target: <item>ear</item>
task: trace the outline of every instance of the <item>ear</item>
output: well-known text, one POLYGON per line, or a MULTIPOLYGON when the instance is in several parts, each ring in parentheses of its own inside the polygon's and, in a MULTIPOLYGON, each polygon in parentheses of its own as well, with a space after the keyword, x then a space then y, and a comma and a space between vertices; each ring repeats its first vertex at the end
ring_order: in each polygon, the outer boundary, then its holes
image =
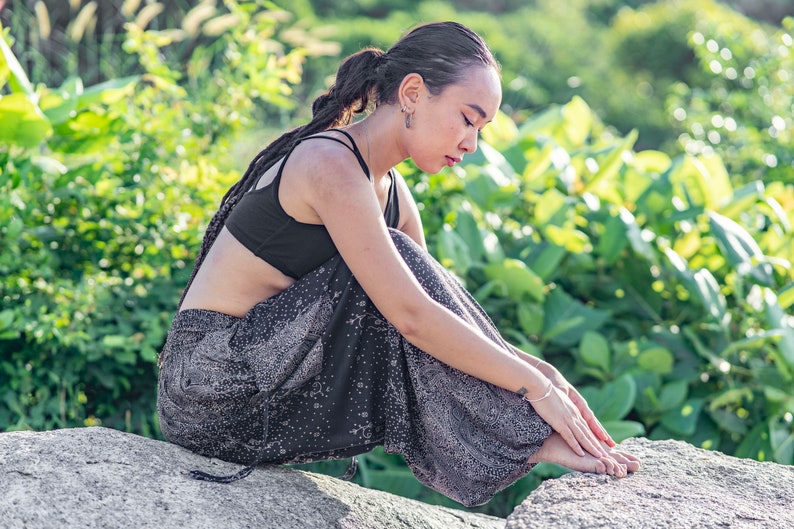
POLYGON ((425 88, 424 78, 419 73, 411 73, 405 76, 398 89, 398 98, 399 106, 402 107, 406 105, 410 107, 418 102, 421 91, 422 92, 425 88))

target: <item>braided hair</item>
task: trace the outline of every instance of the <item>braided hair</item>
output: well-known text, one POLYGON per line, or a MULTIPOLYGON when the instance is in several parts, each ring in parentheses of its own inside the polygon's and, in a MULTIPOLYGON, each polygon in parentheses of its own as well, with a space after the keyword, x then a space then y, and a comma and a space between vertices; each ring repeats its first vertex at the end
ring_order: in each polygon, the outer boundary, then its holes
POLYGON ((421 75, 429 92, 437 96, 445 87, 462 81, 468 67, 476 65, 493 67, 498 73, 500 67, 482 38, 469 28, 454 22, 438 22, 418 26, 402 37, 386 52, 377 48, 369 47, 345 58, 338 69, 334 83, 329 90, 317 97, 312 104, 312 118, 310 122, 284 133, 255 156, 240 180, 229 189, 221 200, 220 207, 209 222, 192 274, 179 302, 180 306, 197 272, 221 230, 231 210, 245 192, 252 187, 257 179, 295 146, 300 139, 337 127, 349 124, 354 115, 364 112, 370 104, 392 104, 396 102, 399 85, 407 74, 414 73, 421 75))

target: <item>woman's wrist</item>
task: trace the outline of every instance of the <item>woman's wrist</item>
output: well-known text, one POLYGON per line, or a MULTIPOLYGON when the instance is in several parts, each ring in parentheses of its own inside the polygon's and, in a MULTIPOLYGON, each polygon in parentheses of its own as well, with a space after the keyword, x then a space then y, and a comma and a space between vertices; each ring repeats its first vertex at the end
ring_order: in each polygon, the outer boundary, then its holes
POLYGON ((551 380, 546 379, 546 384, 544 393, 540 396, 536 398, 532 399, 527 397, 528 390, 523 386, 519 388, 516 392, 520 395, 526 400, 531 403, 539 402, 547 398, 551 395, 554 386, 551 380))

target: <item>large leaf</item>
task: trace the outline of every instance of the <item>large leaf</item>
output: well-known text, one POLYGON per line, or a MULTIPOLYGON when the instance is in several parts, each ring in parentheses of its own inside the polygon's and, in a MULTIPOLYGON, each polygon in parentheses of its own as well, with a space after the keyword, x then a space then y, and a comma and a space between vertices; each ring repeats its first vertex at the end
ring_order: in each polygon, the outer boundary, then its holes
POLYGON ((766 461, 771 460, 773 450, 770 443, 769 434, 769 428, 767 423, 762 422, 758 424, 745 436, 740 444, 737 448, 734 455, 741 458, 751 458, 762 461, 766 461))
POLYGON ((773 459, 778 463, 786 465, 794 464, 794 431, 790 421, 782 421, 773 421, 769 423, 770 441, 771 447, 773 451, 773 459))
POLYGON ((591 132, 592 126, 594 119, 593 112, 584 100, 578 96, 574 96, 562 109, 564 121, 564 129, 566 138, 570 147, 575 149, 582 147, 591 132))
POLYGON ((773 284, 773 271, 771 265, 765 262, 765 257, 759 246, 749 233, 740 225, 731 219, 710 210, 708 216, 711 230, 725 258, 736 270, 741 275, 749 275, 761 284, 768 285, 773 284))
POLYGON ((592 308, 571 297, 560 288, 553 288, 547 297, 545 305, 545 316, 544 327, 542 335, 543 339, 552 343, 563 346, 573 346, 581 340, 585 332, 598 329, 609 316, 609 311, 592 308))
POLYGON ((684 436, 692 435, 695 431, 696 425, 703 407, 703 399, 692 398, 685 402, 681 408, 669 411, 662 415, 660 421, 663 426, 672 431, 684 436))
POLYGON ((633 378, 626 374, 613 381, 606 383, 600 388, 589 386, 581 389, 581 393, 596 416, 601 421, 615 421, 623 419, 634 406, 636 398, 636 385, 633 378))
POLYGON ((776 295, 771 289, 765 288, 763 292, 764 296, 765 310, 767 318, 767 325, 772 329, 776 329, 780 331, 782 335, 778 343, 778 349, 781 355, 782 359, 787 365, 789 372, 794 372, 794 326, 792 323, 792 316, 784 312, 778 303, 776 295))
POLYGON ((486 276, 489 280, 500 282, 505 286, 507 294, 511 299, 518 301, 525 299, 530 299, 536 301, 543 301, 545 296, 544 289, 544 284, 541 278, 536 274, 521 261, 516 259, 506 259, 499 263, 494 263, 486 265, 484 269, 486 276))
POLYGON ((611 362, 611 353, 608 341, 602 334, 594 331, 587 331, 584 335, 579 345, 579 355, 584 362, 591 366, 597 367, 609 373, 611 362))
POLYGON ((642 370, 663 374, 667 374, 671 372, 673 367, 674 358, 671 352, 662 346, 655 346, 640 352, 637 359, 638 365, 642 370))
POLYGON ((40 102, 41 109, 53 125, 56 126, 66 121, 75 115, 77 109, 79 96, 83 93, 83 87, 82 80, 77 77, 71 77, 64 82, 58 89, 47 93, 43 96, 40 102))
POLYGON ((42 114, 37 105, 32 102, 27 96, 21 93, 15 93, 5 96, 0 96, 0 143, 11 143, 26 147, 35 147, 42 143, 52 132, 52 128, 48 119, 42 114))
POLYGON ((643 257, 651 263, 657 263, 657 256, 653 247, 646 239, 643 234, 644 232, 637 222, 633 214, 624 207, 620 207, 619 217, 625 227, 625 232, 632 249, 639 255, 643 257))
POLYGON ((548 281, 559 271, 559 267, 561 262, 567 253, 566 248, 550 243, 541 243, 526 257, 526 261, 530 268, 538 274, 544 281, 548 281))
POLYGON ((83 109, 96 104, 108 105, 123 100, 131 94, 141 77, 137 75, 114 79, 88 87, 79 95, 77 109, 83 109))
POLYGON ((607 264, 611 265, 615 263, 629 242, 628 240, 626 226, 623 220, 616 216, 610 216, 604 225, 604 230, 599 239, 596 248, 597 253, 607 264))
POLYGON ((608 421, 604 421, 601 423, 616 443, 619 443, 626 439, 642 435, 644 435, 646 431, 643 424, 635 421, 619 420, 615 421, 612 420, 608 421))
POLYGON ((592 191, 601 184, 610 185, 614 179, 621 166, 625 165, 625 152, 630 151, 637 139, 638 134, 636 130, 632 130, 623 140, 615 145, 613 149, 600 164, 599 169, 585 185, 585 191, 592 191))
POLYGON ((12 91, 32 98, 34 95, 34 90, 23 68, 0 32, 0 88, 8 81, 12 91))

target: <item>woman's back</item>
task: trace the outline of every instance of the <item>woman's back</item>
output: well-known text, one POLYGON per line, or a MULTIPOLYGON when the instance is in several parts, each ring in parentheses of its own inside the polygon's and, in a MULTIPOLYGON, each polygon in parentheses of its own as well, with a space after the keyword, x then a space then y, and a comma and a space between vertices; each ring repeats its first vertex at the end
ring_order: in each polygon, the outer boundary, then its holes
MULTIPOLYGON (((300 143, 285 157, 265 172, 251 191, 243 197, 227 219, 226 224, 217 237, 184 298, 180 309, 200 308, 242 317, 257 303, 273 296, 288 288, 299 276, 324 262, 336 252, 333 242, 314 211, 306 206, 306 173, 300 170, 300 163, 290 163, 290 157, 319 156, 324 152, 333 156, 348 156, 352 153, 364 177, 369 178, 368 169, 354 140, 346 131, 338 130, 307 138, 300 143), (306 144, 307 140, 339 143, 338 148, 332 145, 332 151, 342 149, 341 153, 329 152, 306 144), (350 145, 331 136, 339 133, 347 137, 350 145)), ((375 191, 390 227, 397 227, 399 220, 399 204, 395 179, 391 174, 387 181, 375 179, 375 191)), ((334 178, 334 174, 327 174, 326 178, 334 178)))

